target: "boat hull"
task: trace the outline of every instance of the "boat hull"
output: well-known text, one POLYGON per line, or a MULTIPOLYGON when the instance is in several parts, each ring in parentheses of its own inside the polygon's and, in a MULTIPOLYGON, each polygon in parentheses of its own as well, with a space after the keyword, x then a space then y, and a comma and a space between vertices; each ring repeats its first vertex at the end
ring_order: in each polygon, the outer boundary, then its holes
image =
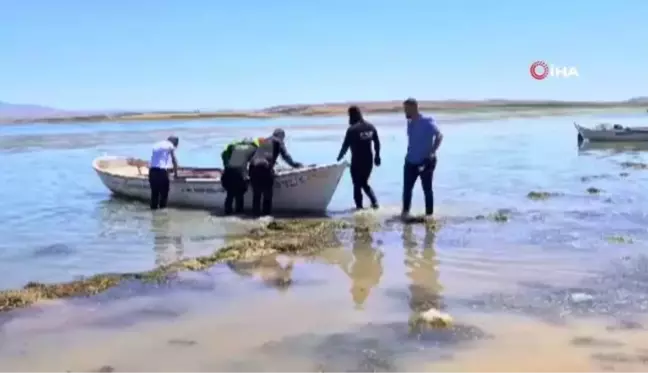
POLYGON ((600 130, 585 128, 575 123, 575 126, 579 134, 586 140, 593 142, 648 142, 648 129, 620 129, 622 130, 610 129, 600 130))
MULTIPOLYGON (((277 172, 274 188, 273 211, 318 213, 326 210, 335 192, 346 167, 347 163, 339 163, 323 166, 309 167, 277 172)), ((218 178, 185 178, 175 179, 171 178, 168 205, 214 210, 222 210, 226 194, 218 178)), ((136 175, 131 175, 115 170, 128 168, 129 159, 124 157, 114 157, 107 156, 97 158, 93 163, 93 167, 103 184, 114 194, 143 201, 150 202, 150 191, 146 168, 136 175)), ((245 208, 251 208, 252 193, 249 188, 245 197, 245 208)))

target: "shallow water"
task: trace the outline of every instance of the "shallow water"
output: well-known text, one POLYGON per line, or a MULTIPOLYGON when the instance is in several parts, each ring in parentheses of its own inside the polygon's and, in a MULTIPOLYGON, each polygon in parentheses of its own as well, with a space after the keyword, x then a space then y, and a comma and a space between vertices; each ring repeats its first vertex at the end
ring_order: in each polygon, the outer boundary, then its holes
MULTIPOLYGON (((570 117, 463 123, 442 126, 446 136, 435 177, 438 217, 445 223, 436 235, 422 226, 392 223, 368 236, 360 233, 341 238, 341 247, 324 251, 314 259, 296 259, 292 271, 278 268, 290 258, 265 258, 262 263, 216 267, 205 273, 184 274, 180 282, 169 287, 127 286, 87 300, 60 301, 1 316, 0 368, 6 370, 95 370, 107 365, 119 370, 441 370, 640 370, 648 359, 641 329, 648 306, 648 262, 645 258, 646 223, 644 186, 648 171, 621 168, 620 161, 646 161, 643 151, 620 151, 608 148, 578 151, 572 122, 595 119, 570 117), (431 306, 443 308, 458 321, 455 329, 412 336, 407 333, 407 320, 413 310, 431 306), (505 209, 510 221, 500 223, 474 217, 505 209), (543 202, 526 198, 530 190, 561 193, 543 202), (291 275, 292 286, 276 288, 273 278, 291 275), (587 193, 589 186, 603 190, 598 194, 587 193)), ((6 182, 1 203, 0 288, 14 288, 30 281, 59 281, 99 272, 143 270, 177 258, 210 252, 230 233, 244 230, 249 223, 215 217, 205 212, 173 210, 153 216, 144 205, 112 199, 88 166, 93 157, 105 152, 146 157, 151 142, 168 134, 164 123, 149 124, 146 131, 137 124, 122 125, 118 131, 104 124, 93 132, 68 126, 57 133, 49 126, 0 129, 6 182)), ((274 122, 243 121, 230 123, 206 122, 174 130, 181 138, 180 162, 202 165, 218 163, 220 147, 233 137, 269 132, 274 122)), ((373 184, 384 207, 379 212, 361 213, 354 218, 384 222, 398 212, 404 133, 396 118, 379 120, 384 147, 383 165, 374 171, 373 184)), ((336 158, 344 125, 324 126, 327 122, 291 123, 285 121, 292 156, 305 163, 328 163, 336 158)), ((350 182, 345 176, 331 206, 331 215, 342 216, 351 203, 350 182)), ((643 118, 626 117, 603 119, 638 125, 643 118)), ((417 190, 414 205, 423 201, 417 190)))

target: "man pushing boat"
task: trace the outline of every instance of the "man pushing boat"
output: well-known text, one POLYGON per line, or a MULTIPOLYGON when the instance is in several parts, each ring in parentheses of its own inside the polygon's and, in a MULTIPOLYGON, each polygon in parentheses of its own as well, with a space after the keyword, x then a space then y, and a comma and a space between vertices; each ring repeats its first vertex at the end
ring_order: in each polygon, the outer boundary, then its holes
POLYGON ((178 146, 180 140, 175 136, 169 136, 166 140, 155 143, 152 150, 149 166, 148 178, 151 194, 150 209, 154 210, 166 208, 170 187, 169 170, 172 169, 174 177, 178 178, 178 167, 177 160, 175 156, 175 150, 178 146))
POLYGON ((221 184, 226 192, 226 196, 224 204, 224 211, 225 215, 231 215, 234 206, 237 214, 243 213, 244 209, 244 196, 248 188, 247 184, 248 172, 248 165, 258 147, 258 142, 251 139, 245 139, 233 142, 227 145, 221 156, 224 168, 223 174, 221 177, 221 184))
POLYGON ((300 163, 294 161, 288 152, 284 143, 285 137, 285 130, 276 128, 270 137, 257 139, 258 147, 251 160, 249 169, 250 181, 253 193, 253 213, 255 216, 270 215, 272 211, 273 194, 275 175, 274 166, 279 155, 290 166, 294 168, 300 168, 304 166, 300 163))

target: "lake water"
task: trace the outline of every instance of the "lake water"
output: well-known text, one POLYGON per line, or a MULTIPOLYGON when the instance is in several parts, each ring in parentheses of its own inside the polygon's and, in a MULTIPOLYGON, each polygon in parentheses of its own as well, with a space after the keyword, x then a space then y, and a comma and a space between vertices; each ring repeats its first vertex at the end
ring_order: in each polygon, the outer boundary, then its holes
MULTIPOLYGON (((618 122, 630 125, 645 125, 645 116, 630 116, 568 117, 441 123, 445 136, 435 177, 436 211, 445 224, 436 235, 420 226, 398 226, 372 233, 372 243, 349 240, 311 260, 294 259, 294 286, 279 290, 267 285, 257 273, 245 278, 223 265, 201 274, 186 274, 186 284, 171 288, 116 290, 82 301, 62 301, 0 316, 0 370, 94 370, 109 366, 117 370, 229 371, 470 370, 583 371, 616 369, 643 371, 648 360, 643 324, 648 309, 647 194, 648 171, 623 169, 620 162, 648 162, 648 153, 607 147, 578 150, 573 122, 618 122), (414 340, 405 333, 412 304, 427 296, 457 320, 455 329, 430 333, 414 340), (510 221, 501 223, 474 218, 506 209, 510 221), (559 195, 539 202, 526 198, 530 191, 554 192, 559 195), (590 187, 599 188, 600 194, 587 193, 590 187)), ((165 216, 153 216, 146 205, 112 198, 89 166, 93 158, 104 153, 148 157, 151 144, 173 132, 181 138, 178 156, 182 165, 219 166, 221 147, 235 137, 265 135, 278 125, 287 129, 288 147, 294 158, 304 163, 326 163, 335 161, 345 127, 342 119, 320 118, 307 120, 237 121, 0 126, 4 184, 0 208, 0 288, 19 288, 29 281, 57 282, 102 272, 141 271, 179 258, 207 254, 226 240, 226 235, 254 224, 216 217, 205 212, 170 209, 165 216)), ((383 207, 368 217, 382 222, 399 212, 402 162, 406 141, 401 117, 376 117, 383 144, 383 165, 375 170, 371 181, 383 207)), ((352 204, 350 178, 345 175, 330 207, 331 215, 342 215, 352 204)), ((272 258, 264 271, 277 271, 275 264, 288 258, 272 258)), ((421 211, 422 196, 417 186, 413 205, 421 211)))

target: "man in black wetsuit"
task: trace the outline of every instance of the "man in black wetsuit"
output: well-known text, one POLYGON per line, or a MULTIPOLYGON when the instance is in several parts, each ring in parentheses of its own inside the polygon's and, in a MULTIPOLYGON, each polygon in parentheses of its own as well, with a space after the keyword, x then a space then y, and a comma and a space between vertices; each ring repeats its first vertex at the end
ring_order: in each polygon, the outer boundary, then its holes
POLYGON ((244 207, 244 196, 247 190, 247 171, 248 165, 258 146, 250 139, 243 139, 245 140, 229 143, 221 154, 224 170, 221 180, 222 185, 226 192, 224 211, 225 215, 232 215, 233 205, 235 204, 237 214, 243 213, 244 207))
POLYGON ((366 193, 371 202, 372 208, 378 208, 378 202, 374 193, 368 182, 372 171, 373 165, 380 166, 381 162, 380 155, 380 142, 377 130, 372 124, 365 121, 359 108, 355 106, 351 106, 348 110, 350 128, 347 129, 344 141, 337 159, 338 163, 344 156, 349 148, 351 149, 351 165, 350 169, 354 192, 354 199, 356 208, 363 209, 363 201, 362 190, 366 193), (375 150, 375 158, 372 152, 371 144, 375 150))
POLYGON ((290 166, 294 168, 302 168, 302 164, 294 161, 288 152, 284 144, 285 134, 284 130, 280 129, 276 129, 270 137, 258 139, 258 147, 250 163, 249 171, 251 184, 253 192, 253 213, 255 216, 270 215, 272 211, 272 205, 274 182, 275 177, 274 168, 276 161, 279 156, 290 166), (263 200, 263 206, 260 205, 263 200))

